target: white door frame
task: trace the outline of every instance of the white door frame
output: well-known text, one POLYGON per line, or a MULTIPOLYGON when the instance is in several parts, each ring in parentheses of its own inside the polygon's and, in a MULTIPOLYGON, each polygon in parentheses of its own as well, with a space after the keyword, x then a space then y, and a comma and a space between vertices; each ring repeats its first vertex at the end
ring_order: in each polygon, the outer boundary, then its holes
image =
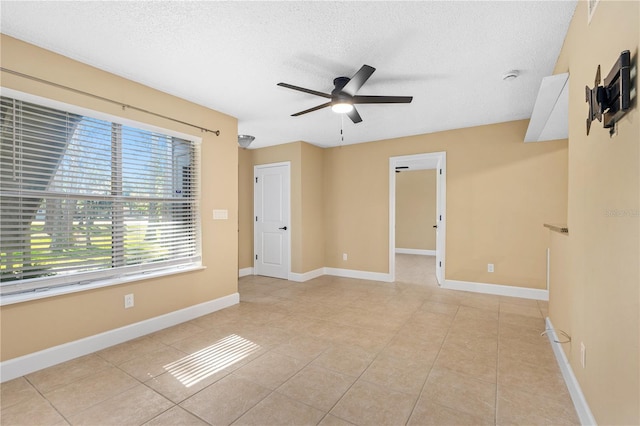
MULTIPOLYGON (((288 228, 286 235, 288 247, 288 264, 287 279, 290 279, 291 275, 291 224, 292 220, 291 213, 291 161, 284 161, 286 162, 268 163, 269 164, 254 165, 254 181, 255 183, 258 175, 257 171, 260 169, 283 166, 286 166, 289 174, 289 210, 288 214, 289 218, 289 224, 286 225, 288 228)), ((255 225, 255 218, 253 224, 254 249, 253 252, 253 275, 257 275, 256 258, 256 248, 259 240, 257 227, 255 225)), ((256 187, 254 184, 254 192, 253 196, 254 202, 254 218, 258 216, 256 201, 255 203, 256 195, 256 187)))
POLYGON ((436 197, 437 213, 436 220, 438 225, 436 243, 436 274, 439 285, 443 284, 445 280, 446 224, 446 152, 434 152, 392 157, 389 158, 389 273, 391 281, 395 281, 395 234, 396 216, 395 212, 396 208, 396 166, 409 165, 411 170, 423 170, 436 169, 436 183, 437 193, 436 197))

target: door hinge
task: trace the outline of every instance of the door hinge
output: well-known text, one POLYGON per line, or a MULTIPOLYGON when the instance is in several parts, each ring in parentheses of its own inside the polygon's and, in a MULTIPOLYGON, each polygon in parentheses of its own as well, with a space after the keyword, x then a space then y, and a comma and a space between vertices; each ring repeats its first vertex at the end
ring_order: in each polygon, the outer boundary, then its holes
POLYGON ((255 258, 257 260, 258 260, 258 256, 256 253, 255 258))
POLYGON ((442 263, 440 260, 439 265, 439 267, 442 267, 442 263))
POLYGON ((439 220, 442 221, 442 215, 439 215, 439 220))
POLYGON ((258 220, 258 216, 256 216, 255 219, 256 223, 258 220))
POLYGON ((439 174, 442 175, 442 169, 439 169, 439 174))
POLYGON ((258 183, 258 177, 255 177, 255 183, 258 183))

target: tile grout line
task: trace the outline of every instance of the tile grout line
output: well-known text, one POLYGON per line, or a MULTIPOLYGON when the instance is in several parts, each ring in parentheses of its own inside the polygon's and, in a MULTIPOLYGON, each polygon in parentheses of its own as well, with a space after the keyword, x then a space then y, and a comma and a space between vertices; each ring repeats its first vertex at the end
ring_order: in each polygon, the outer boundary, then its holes
MULTIPOLYGON (((57 413, 68 423, 71 424, 68 418, 60 412, 56 406, 37 388, 29 379, 26 375, 23 377, 32 388, 48 403, 55 411, 57 413)), ((77 379, 75 382, 81 379, 77 379)), ((59 386, 59 388, 61 387, 63 386, 59 386)), ((7 408, 9 407, 4 407, 7 408)))
MULTIPOLYGON (((382 350, 379 350, 369 363, 367 367, 359 374, 351 385, 345 390, 340 398, 327 410, 318 423, 320 423, 329 415, 331 415, 346 421, 347 420, 330 413, 335 407, 344 397, 349 391, 368 369, 378 357, 382 351, 386 348, 398 332, 396 331, 393 337, 389 338, 382 350)), ((268 395, 264 397, 261 401, 278 390, 286 383, 302 371, 302 370, 310 365, 329 349, 327 348, 310 361, 296 373, 290 377, 276 388, 268 395)), ((294 398, 293 399, 279 392, 279 394, 299 403, 303 404, 315 409, 318 409, 294 398)), ((340 374, 344 374, 344 373, 328 368, 326 369, 329 371, 340 374)), ((356 300, 361 300, 365 298, 365 296, 361 296, 356 300)), ((318 320, 317 318, 309 317, 313 320, 318 320)), ((330 342, 332 347, 336 342, 330 342)), ((238 419, 248 411, 247 409, 238 419)), ((351 305, 348 302, 345 307, 351 305)), ((366 295, 371 294, 368 291, 366 295)), ((366 329, 366 327, 358 327, 362 328, 366 329)))
MULTIPOLYGON (((262 401, 272 394, 275 393, 288 382, 299 374, 303 370, 308 367, 317 359, 329 349, 326 348, 309 361, 299 370, 288 378, 274 389, 266 396, 260 402, 262 401)), ((297 399, 292 398, 278 391, 278 394, 298 403, 305 405, 319 411, 323 411, 315 407, 310 405, 304 402, 297 399)), ((329 414, 330 409, 320 418, 319 423, 329 414)), ((246 410, 241 416, 234 420, 234 422, 244 415, 244 414, 250 410, 246 410)))
MULTIPOLYGON (((401 326, 397 328, 394 334, 386 343, 376 354, 372 359, 368 365, 360 374, 356 379, 345 391, 342 395, 332 406, 327 412, 320 422, 328 415, 330 414, 343 420, 348 421, 330 413, 342 400, 349 391, 362 377, 365 373, 378 358, 383 351, 387 348, 396 335, 397 337, 399 330, 411 319, 409 318, 403 322, 401 326)), ((412 411, 408 415, 407 422, 410 417, 412 412, 412 411)), ((418 311, 419 308, 416 308, 414 312, 418 311)), ((373 383, 374 385, 379 386, 378 384, 373 383)))
MULTIPOLYGON (((193 394, 188 396, 179 402, 174 404, 177 406, 207 423, 207 424, 211 424, 199 416, 195 413, 187 409, 182 407, 180 404, 184 403, 187 400, 203 392, 207 389, 213 386, 234 373, 241 368, 259 359, 267 354, 273 350, 273 348, 269 348, 271 349, 266 349, 264 353, 251 360, 239 367, 226 373, 216 380, 193 394)), ((261 402, 275 392, 275 390, 269 390, 271 391, 262 398, 248 408, 236 418, 228 424, 231 424, 236 421, 250 410, 261 402)), ((260 385, 248 379, 242 379, 255 384, 260 385)), ((245 302, 246 303, 252 303, 250 302, 245 302)))
MULTIPOLYGON (((364 374, 378 357, 381 352, 388 346, 393 337, 386 342, 386 344, 383 349, 379 350, 369 363, 365 369, 359 374, 351 385, 345 390, 340 398, 336 401, 322 418, 319 423, 323 421, 326 416, 330 414, 334 416, 343 420, 348 421, 331 413, 332 410, 343 400, 345 396, 364 374)), ((397 331, 395 333, 397 336, 397 331)))
POLYGON ((497 418, 498 420, 498 386, 500 362, 500 355, 501 345, 500 341, 501 321, 502 312, 501 307, 499 302, 498 320, 497 331, 497 345, 496 368, 496 377, 495 384, 496 382, 495 394, 495 398, 494 407, 495 405, 494 414, 494 424, 497 425, 498 423, 497 418))
MULTIPOLYGON (((249 363, 243 364, 237 368, 224 374, 213 382, 177 403, 171 400, 159 391, 152 388, 145 382, 124 370, 121 366, 130 361, 139 359, 155 351, 151 351, 130 359, 117 365, 103 357, 96 352, 99 359, 105 361, 105 369, 112 368, 114 372, 119 371, 134 380, 135 385, 125 389, 72 415, 71 417, 75 416, 88 410, 95 406, 125 393, 141 384, 156 394, 167 400, 171 403, 170 407, 157 414, 153 414, 152 418, 145 421, 150 421, 163 415, 176 407, 197 418, 204 421, 200 416, 179 406, 183 402, 207 389, 233 374, 249 363)), ((386 341, 381 339, 382 345, 373 351, 373 356, 366 366, 355 379, 346 389, 338 399, 320 419, 319 422, 324 421, 331 412, 340 402, 344 400, 346 394, 352 389, 356 382, 360 381, 374 385, 380 388, 384 388, 385 386, 363 379, 363 376, 371 369, 374 362, 381 359, 385 350, 389 348, 393 340, 399 336, 402 328, 409 324, 414 315, 420 311, 426 304, 430 302, 435 293, 430 293, 427 297, 423 299, 422 303, 413 309, 411 315, 403 321, 397 323, 399 326, 391 328, 386 341)), ((502 302, 498 302, 498 316, 497 333, 496 345, 497 353, 495 364, 496 369, 495 376, 494 401, 494 424, 498 424, 497 420, 499 412, 499 385, 498 380, 500 376, 500 366, 505 364, 501 363, 501 353, 508 354, 509 347, 504 345, 510 341, 508 339, 505 343, 501 337, 501 330, 510 330, 512 326, 510 310, 511 304, 506 301, 504 312, 502 309, 502 302), (502 318, 505 318, 503 325, 502 318)), ((442 350, 445 344, 452 335, 452 329, 455 322, 456 318, 462 319, 460 309, 463 305, 464 299, 456 303, 456 310, 447 328, 447 331, 442 340, 438 348, 433 361, 430 366, 412 407, 408 412, 408 417, 404 424, 409 423, 414 415, 419 401, 425 394, 426 385, 438 361, 446 359, 446 354, 442 355, 442 350)), ((302 359, 302 365, 300 369, 288 377, 284 381, 268 392, 266 396, 262 398, 249 408, 245 410, 233 422, 237 421, 249 411, 276 392, 281 395, 297 403, 313 408, 317 410, 317 408, 279 392, 282 387, 329 350, 332 345, 340 343, 337 340, 306 362, 302 359)), ((375 296, 371 299, 371 303, 375 303, 377 296, 387 296, 390 300, 397 296, 403 295, 402 293, 391 295, 383 292, 379 292, 380 287, 372 287, 372 290, 358 289, 363 291, 361 296, 356 300, 362 301, 366 301, 368 296, 375 296)), ((26 376, 22 376, 25 380, 47 404, 66 421, 69 421, 34 384, 26 376)), ((248 362, 252 362, 273 351, 278 345, 273 345, 269 344, 267 349, 264 353, 248 362)), ((52 388, 55 390, 82 380, 89 376, 83 376, 63 385, 52 388)), ((542 304, 538 302, 537 307, 538 315, 544 318, 542 304)), ((271 307, 271 303, 263 305, 260 303, 255 305, 256 309, 261 308, 271 307)), ((331 290, 332 286, 328 283, 322 283, 319 289, 324 288, 331 290)), ((375 332, 368 342, 363 343, 377 342, 375 332)), ((348 342, 343 344, 349 347, 360 346, 353 343, 348 342)), ((341 373, 330 368, 316 366, 319 368, 341 373)), ((536 365, 531 362, 525 361, 518 362, 529 365, 536 365)), ((374 327, 356 327, 365 330, 370 330, 374 327)), ((294 303, 300 299, 296 296, 291 299, 294 303)), ((447 405, 439 404, 443 407, 457 410, 447 405)), ((346 305, 340 307, 342 308, 352 305, 353 300, 346 305)), ((263 297, 270 297, 271 293, 266 292, 263 297)), ((164 346, 176 349, 170 344, 163 344, 164 346)), ((520 389, 522 392, 529 393, 529 389, 520 389)), ((359 280, 358 283, 369 283, 365 280, 359 280)), ((282 288, 272 290, 272 292, 282 290, 282 288)), ((484 309, 471 306, 469 306, 474 309, 484 309)), ((364 307, 359 309, 369 312, 364 307)), ((285 354, 279 354, 288 356, 292 358, 299 359, 285 354)), ((323 300, 330 296, 322 296, 323 300)), ((407 363, 413 358, 407 358, 407 363)), ((218 327, 215 327, 207 330, 213 330, 218 327)), ((550 398, 550 396, 542 396, 545 398, 550 398)), ((245 303, 254 304, 250 301, 245 303)), ((290 311, 286 310, 282 312, 288 311, 290 316, 290 311)), ((317 295, 322 294, 318 291, 317 295)), ((106 371, 102 369, 98 371, 106 371)))
MULTIPOLYGON (((444 344, 448 337, 455 318, 458 314, 459 309, 460 305, 457 305, 456 312, 453 317, 450 323, 446 334, 443 338, 437 353, 427 375, 426 376, 419 393, 414 403, 408 418, 404 424, 407 425, 413 415, 418 402, 422 396, 424 392, 427 382, 432 371, 440 356, 441 351, 444 344)), ((424 301, 426 303, 428 299, 424 301)))
MULTIPOLYGON (((38 389, 36 385, 32 383, 30 379, 26 376, 22 376, 36 391, 67 423, 71 424, 70 418, 64 415, 55 405, 55 404, 38 389)), ((102 360, 111 366, 103 369, 97 371, 103 371, 111 367, 122 372, 134 380, 139 381, 124 371, 117 365, 101 356, 98 351, 84 356, 94 355, 98 356, 102 360)), ((73 414, 76 415, 88 410, 95 406, 111 399, 116 396, 133 388, 135 386, 130 387, 117 394, 108 397, 102 400, 96 402, 73 414)), ((85 379, 97 372, 93 372, 92 373, 76 379, 68 383, 52 388, 47 392, 53 392, 57 390, 73 384, 85 379)))
MULTIPOLYGON (((273 389, 261 399, 247 409, 232 421, 228 424, 232 424, 238 420, 248 412, 270 396, 276 392, 280 395, 293 401, 307 406, 316 410, 321 411, 317 408, 310 405, 302 401, 297 400, 277 391, 286 383, 297 375, 328 350, 328 347, 305 364, 296 372, 289 377, 282 383, 273 389)), ((268 353, 273 351, 273 347, 263 354, 250 362, 252 362, 267 354, 268 353)), ((295 359, 299 359, 294 357, 276 352, 273 353, 289 357, 295 359)), ((257 385, 261 385, 252 381, 249 379, 244 379, 257 385)), ((320 420, 324 419, 329 412, 326 412, 324 416, 320 420)), ((206 387, 207 388, 217 382, 217 381, 206 387)), ((232 371, 229 375, 233 373, 232 371)))

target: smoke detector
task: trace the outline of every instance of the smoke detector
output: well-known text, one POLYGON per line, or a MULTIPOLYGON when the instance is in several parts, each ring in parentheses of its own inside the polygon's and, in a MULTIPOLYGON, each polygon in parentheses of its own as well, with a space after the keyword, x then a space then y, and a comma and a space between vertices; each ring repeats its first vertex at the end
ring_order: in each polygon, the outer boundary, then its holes
POLYGON ((516 79, 519 75, 519 71, 517 70, 510 70, 503 75, 502 79, 505 81, 510 81, 516 79))

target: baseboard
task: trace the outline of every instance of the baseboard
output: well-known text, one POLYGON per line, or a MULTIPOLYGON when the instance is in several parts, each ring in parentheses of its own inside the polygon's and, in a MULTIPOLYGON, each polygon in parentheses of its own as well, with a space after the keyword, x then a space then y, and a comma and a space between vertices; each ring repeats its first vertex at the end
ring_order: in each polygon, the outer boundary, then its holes
POLYGON ((325 275, 325 268, 318 268, 318 269, 310 271, 303 273, 289 273, 289 280, 297 282, 303 282, 325 275))
POLYGON ((419 249, 401 248, 396 248, 395 251, 396 254, 410 254, 414 255, 435 256, 437 251, 433 250, 419 249))
POLYGON ((71 342, 5 361, 0 363, 0 382, 8 381, 45 368, 89 354, 123 342, 137 338, 193 319, 225 308, 239 303, 239 292, 216 299, 136 323, 71 342))
POLYGON ((452 280, 445 280, 441 288, 449 289, 473 292, 489 294, 539 300, 548 300, 549 296, 548 290, 536 289, 501 285, 462 281, 452 280))
POLYGON ((350 278, 362 279, 376 281, 389 282, 393 282, 391 275, 388 273, 381 273, 337 268, 333 268, 325 267, 324 270, 325 274, 335 276, 350 278))
POLYGON ((245 268, 239 269, 238 274, 239 279, 241 277, 252 275, 254 274, 253 269, 253 267, 249 267, 245 268))
POLYGON ((574 374, 570 364, 561 346, 557 341, 559 340, 551 321, 547 316, 546 321, 547 338, 548 337, 563 377, 568 389, 578 416, 582 425, 597 425, 596 421, 590 409, 578 382, 574 374))

